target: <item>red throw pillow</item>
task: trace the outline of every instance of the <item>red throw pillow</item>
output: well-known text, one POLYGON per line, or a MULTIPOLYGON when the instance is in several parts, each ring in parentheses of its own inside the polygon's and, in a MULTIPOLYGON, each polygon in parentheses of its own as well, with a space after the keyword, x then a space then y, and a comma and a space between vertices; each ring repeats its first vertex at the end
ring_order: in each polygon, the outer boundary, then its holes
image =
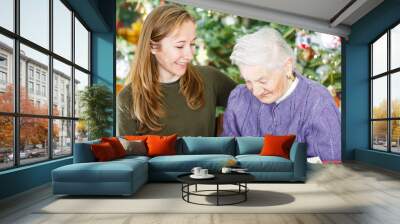
POLYGON ((147 136, 147 140, 146 141, 148 149, 148 156, 155 157, 153 156, 170 155, 175 155, 176 153, 176 142, 177 136, 178 135, 175 134, 168 136, 161 136, 151 135, 147 136))
POLYGON ((113 148, 111 144, 107 142, 103 142, 98 144, 93 144, 91 145, 91 149, 97 161, 107 161, 112 160, 117 158, 117 157, 113 148))
POLYGON ((120 142, 118 138, 116 137, 103 137, 101 140, 101 142, 106 142, 110 143, 116 154, 117 158, 125 157, 126 156, 126 152, 123 146, 120 142))
POLYGON ((290 149, 296 137, 295 135, 281 136, 265 135, 264 138, 264 144, 262 149, 260 153, 260 155, 265 156, 278 156, 283 157, 289 159, 290 157, 290 149))

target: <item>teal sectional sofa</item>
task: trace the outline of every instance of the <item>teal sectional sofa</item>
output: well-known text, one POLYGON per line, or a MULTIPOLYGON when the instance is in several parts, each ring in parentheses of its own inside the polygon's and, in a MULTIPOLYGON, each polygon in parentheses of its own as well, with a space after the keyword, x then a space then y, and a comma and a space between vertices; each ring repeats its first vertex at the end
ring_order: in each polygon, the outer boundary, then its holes
POLYGON ((256 177, 256 181, 263 182, 274 182, 278 181, 293 182, 304 182, 306 178, 306 147, 304 143, 295 142, 292 146, 290 153, 290 159, 272 156, 262 156, 258 155, 263 145, 263 137, 183 137, 178 139, 176 145, 177 155, 151 157, 143 156, 130 156, 120 159, 104 162, 96 162, 89 145, 100 142, 94 141, 75 144, 74 163, 52 170, 52 185, 54 194, 83 195, 132 195, 142 186, 149 181, 155 182, 168 181, 175 181, 178 175, 189 172, 194 167, 198 166, 209 169, 210 172, 218 172, 226 165, 228 160, 236 160, 241 168, 245 168, 256 177))

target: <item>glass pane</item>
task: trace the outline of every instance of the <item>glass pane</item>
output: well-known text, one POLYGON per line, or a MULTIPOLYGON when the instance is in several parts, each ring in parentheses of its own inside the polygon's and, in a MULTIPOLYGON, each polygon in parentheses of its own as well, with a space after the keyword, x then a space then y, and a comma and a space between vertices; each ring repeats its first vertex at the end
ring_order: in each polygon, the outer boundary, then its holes
POLYGON ((71 22, 72 14, 70 10, 59 0, 53 0, 53 18, 54 16, 53 25, 53 51, 58 54, 68 59, 68 60, 72 60, 71 55, 71 50, 72 26, 71 22))
POLYGON ((0 112, 14 112, 14 88, 13 57, 13 40, 2 35, 0 35, 0 93, 0 112))
POLYGON ((391 147, 391 151, 393 152, 400 153, 400 120, 393 120, 395 121, 391 121, 391 142, 392 140, 391 147))
POLYGON ((80 100, 80 96, 81 92, 85 89, 85 87, 89 86, 89 75, 80 71, 81 70, 75 69, 75 117, 79 117, 81 113, 80 100))
POLYGON ((12 167, 14 163, 13 144, 13 118, 9 116, 0 116, 0 166, 0 170, 3 169, 7 168, 12 167))
POLYGON ((43 160, 49 159, 48 148, 48 119, 23 117, 20 120, 20 164, 25 164, 37 162, 43 160))
POLYGON ((1 0, 0 3, 0 26, 7 29, 11 31, 14 31, 13 24, 14 13, 13 0, 1 0))
POLYGON ((72 154, 72 121, 70 120, 53 120, 53 157, 59 157, 72 154))
POLYGON ((387 78, 386 76, 375 79, 374 79, 372 85, 373 83, 373 114, 372 118, 387 118, 387 78))
POLYGON ((20 31, 21 35, 27 39, 32 41, 41 46, 48 49, 49 41, 49 0, 34 0, 36 1, 28 0, 20 0, 20 31))
POLYGON ((387 151, 387 121, 373 121, 372 124, 372 133, 373 145, 373 149, 384 151, 387 151))
POLYGON ((89 69, 89 33, 86 29, 80 22, 76 17, 75 19, 75 63, 86 69, 89 69))
POLYGON ((30 114, 34 114, 47 115, 48 113, 49 96, 48 91, 48 56, 21 44, 20 80, 21 84, 20 93, 20 107, 21 113, 30 114))
POLYGON ((396 73, 391 75, 391 116, 400 118, 400 91, 398 87, 400 86, 400 72, 396 73))
POLYGON ((72 117, 72 83, 71 66, 65 64, 59 61, 54 59, 53 62, 53 92, 52 90, 53 96, 53 115, 67 117, 72 117))
POLYGON ((374 43, 372 47, 373 48, 372 57, 372 61, 373 73, 374 77, 376 75, 387 71, 387 34, 385 34, 374 43))
POLYGON ((400 24, 391 30, 391 69, 394 69, 400 67, 400 24))

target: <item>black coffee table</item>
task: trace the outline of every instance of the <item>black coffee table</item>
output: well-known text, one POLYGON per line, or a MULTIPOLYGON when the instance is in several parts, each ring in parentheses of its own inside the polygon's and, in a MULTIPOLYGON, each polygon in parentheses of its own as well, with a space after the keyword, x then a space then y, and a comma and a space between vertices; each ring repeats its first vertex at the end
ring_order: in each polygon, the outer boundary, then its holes
POLYGON ((246 173, 230 173, 226 174, 218 173, 213 174, 215 177, 211 179, 194 179, 190 177, 191 173, 186 174, 178 175, 177 180, 183 184, 181 189, 182 193, 182 199, 187 202, 190 203, 202 205, 216 205, 214 204, 207 204, 197 203, 190 200, 190 195, 195 196, 216 197, 217 206, 238 204, 247 200, 247 193, 249 190, 246 184, 255 180, 255 178, 253 175, 246 173), (229 203, 220 203, 221 197, 229 197, 232 196, 241 196, 240 200, 229 203), (200 184, 201 185, 216 185, 216 190, 198 190, 196 186, 200 184), (238 186, 238 190, 226 190, 220 189, 220 185, 234 185, 238 186), (190 186, 195 185, 195 191, 190 191, 190 186), (217 194, 204 194, 208 192, 214 192, 217 194))

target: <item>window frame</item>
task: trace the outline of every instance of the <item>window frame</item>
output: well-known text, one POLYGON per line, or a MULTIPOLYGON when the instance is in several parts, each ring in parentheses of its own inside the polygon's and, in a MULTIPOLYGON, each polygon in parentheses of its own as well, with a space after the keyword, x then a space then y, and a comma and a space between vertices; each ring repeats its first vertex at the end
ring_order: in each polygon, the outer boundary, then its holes
POLYGON ((391 92, 392 88, 391 83, 392 76, 399 72, 400 72, 400 67, 395 68, 391 70, 391 50, 392 52, 391 43, 391 30, 397 26, 400 26, 400 21, 397 21, 380 34, 368 44, 369 50, 369 88, 369 149, 375 151, 383 152, 398 155, 400 152, 392 152, 392 129, 391 125, 393 121, 400 121, 400 117, 392 117, 392 105, 391 92), (387 95, 387 106, 386 110, 387 110, 386 118, 373 118, 373 94, 374 92, 373 81, 377 79, 382 77, 386 77, 387 95), (387 60, 386 71, 382 73, 374 75, 373 72, 373 44, 386 34, 387 36, 387 60), (374 148, 374 143, 373 122, 377 121, 386 121, 386 136, 387 134, 386 143, 386 151, 374 148))
MULTIPOLYGON (((53 13, 53 0, 47 0, 49 3, 49 45, 48 49, 27 39, 20 35, 20 0, 13 0, 14 19, 14 32, 0 26, 0 35, 4 36, 13 40, 12 65, 12 73, 14 80, 14 112, 0 112, 0 116, 8 117, 12 117, 13 121, 13 166, 0 168, 0 172, 21 167, 45 162, 51 160, 73 156, 75 139, 75 126, 80 117, 75 117, 75 108, 72 106, 70 115, 60 116, 53 115, 53 75, 53 58, 71 67, 71 78, 70 83, 72 96, 71 103, 73 106, 75 102, 75 90, 74 86, 75 78, 75 69, 87 74, 89 78, 88 86, 92 85, 91 51, 92 47, 91 39, 92 35, 92 31, 80 16, 72 8, 65 0, 59 0, 71 13, 70 24, 71 22, 71 58, 68 59, 54 52, 53 45, 54 40, 53 35, 54 30, 53 27, 54 20, 53 13), (46 115, 20 113, 20 90, 21 84, 20 69, 20 45, 22 44, 47 56, 49 60, 48 65, 47 82, 45 85, 45 94, 48 98, 48 111, 46 115), (20 118, 43 118, 47 119, 48 125, 47 145, 48 155, 38 162, 34 162, 21 164, 20 151, 20 118), (71 153, 67 155, 57 156, 52 155, 54 151, 53 142, 53 123, 58 120, 67 121, 71 121, 71 153), (81 23, 88 32, 88 70, 75 63, 75 18, 81 23)), ((30 71, 31 65, 27 62, 26 75, 26 82, 32 81, 34 86, 40 83, 40 87, 43 86, 41 77, 43 70, 39 70, 39 80, 36 79, 37 68, 33 67, 33 79, 30 78, 30 71)), ((42 93, 36 96, 43 97, 42 93)))

